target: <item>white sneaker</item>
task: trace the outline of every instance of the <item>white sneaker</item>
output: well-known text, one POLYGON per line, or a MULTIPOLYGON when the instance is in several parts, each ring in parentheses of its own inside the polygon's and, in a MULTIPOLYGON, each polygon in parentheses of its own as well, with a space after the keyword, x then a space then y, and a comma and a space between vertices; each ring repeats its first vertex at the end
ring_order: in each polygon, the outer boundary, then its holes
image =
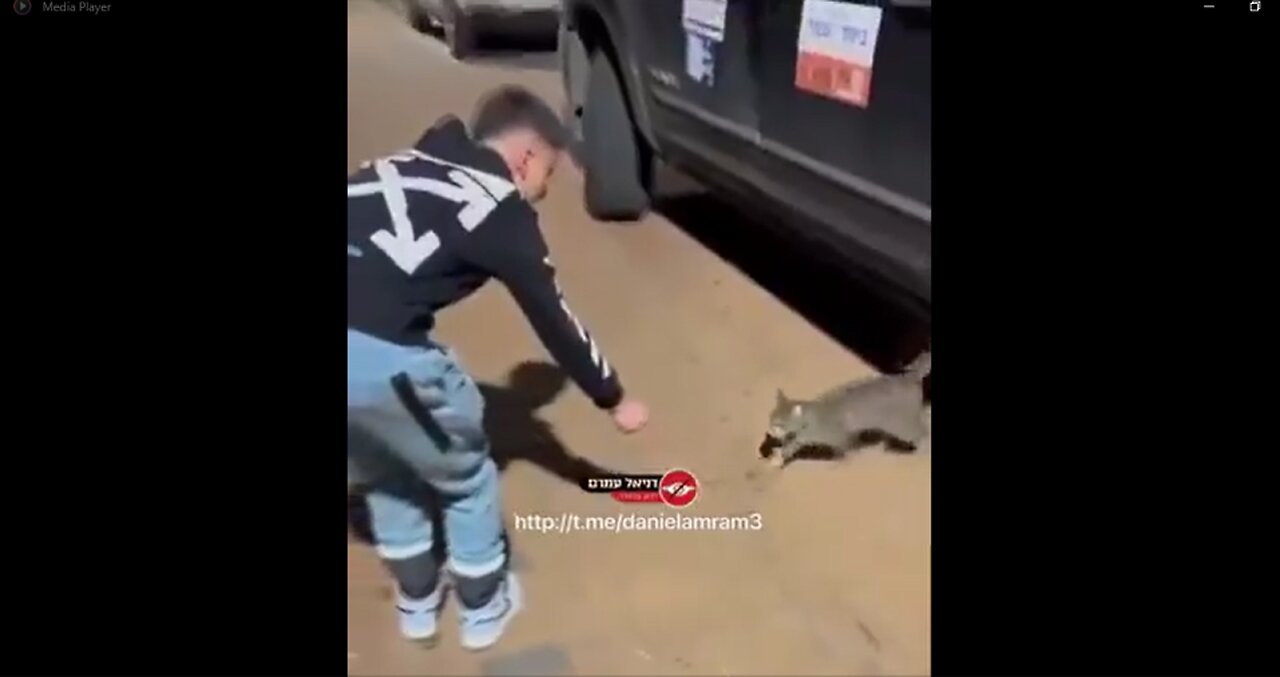
POLYGON ((509 572, 488 604, 477 609, 460 608, 459 612, 461 624, 461 645, 466 649, 476 651, 491 647, 501 638, 509 622, 522 608, 523 603, 521 587, 515 574, 509 572))
POLYGON ((443 575, 437 587, 428 597, 418 600, 410 600, 401 593, 397 594, 396 608, 398 613, 400 631, 405 638, 420 642, 434 642, 438 633, 438 621, 444 597, 443 575))

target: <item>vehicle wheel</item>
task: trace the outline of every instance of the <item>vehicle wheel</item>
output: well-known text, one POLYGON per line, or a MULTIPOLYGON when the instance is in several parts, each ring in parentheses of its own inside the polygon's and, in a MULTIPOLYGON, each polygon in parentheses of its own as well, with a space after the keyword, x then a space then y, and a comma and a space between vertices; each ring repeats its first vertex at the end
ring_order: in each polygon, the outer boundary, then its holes
POLYGON ((637 136, 629 114, 618 74, 604 51, 599 49, 592 58, 582 122, 583 140, 582 155, 585 177, 585 202, 588 213, 596 219, 610 221, 627 221, 637 219, 643 215, 649 205, 649 196, 643 181, 643 155, 647 150, 637 136))
POLYGON ((454 2, 449 2, 446 6, 449 15, 444 23, 444 33, 445 41, 453 58, 460 61, 466 59, 474 53, 477 39, 473 24, 469 16, 454 2))

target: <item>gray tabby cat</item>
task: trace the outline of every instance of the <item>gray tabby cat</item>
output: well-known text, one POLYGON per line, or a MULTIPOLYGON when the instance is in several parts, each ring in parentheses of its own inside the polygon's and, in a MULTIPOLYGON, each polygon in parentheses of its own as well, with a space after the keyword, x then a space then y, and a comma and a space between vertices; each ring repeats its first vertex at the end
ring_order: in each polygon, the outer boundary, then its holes
POLYGON ((931 354, 925 351, 901 374, 881 375, 835 388, 810 401, 791 400, 779 389, 775 408, 770 417, 769 439, 775 446, 771 458, 773 465, 781 468, 802 448, 819 447, 841 455, 852 450, 870 433, 879 433, 912 448, 917 447, 928 433, 923 421, 924 406, 923 381, 931 371, 931 354))

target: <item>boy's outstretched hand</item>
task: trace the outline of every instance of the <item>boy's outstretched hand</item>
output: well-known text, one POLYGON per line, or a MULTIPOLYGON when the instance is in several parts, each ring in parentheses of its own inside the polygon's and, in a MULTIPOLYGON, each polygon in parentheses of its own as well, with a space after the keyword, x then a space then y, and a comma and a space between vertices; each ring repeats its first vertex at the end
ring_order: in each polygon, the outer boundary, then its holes
POLYGON ((611 414, 617 427, 624 433, 634 433, 645 426, 649 417, 648 407, 641 401, 630 399, 626 399, 612 410, 611 414))

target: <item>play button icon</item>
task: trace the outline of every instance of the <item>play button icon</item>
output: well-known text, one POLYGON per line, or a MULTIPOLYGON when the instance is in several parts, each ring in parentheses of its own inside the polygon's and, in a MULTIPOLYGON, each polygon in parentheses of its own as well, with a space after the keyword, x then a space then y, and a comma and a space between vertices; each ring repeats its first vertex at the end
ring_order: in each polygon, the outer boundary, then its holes
POLYGON ((14 11, 19 15, 26 15, 31 11, 32 5, 31 0, 15 0, 14 5, 14 11))

